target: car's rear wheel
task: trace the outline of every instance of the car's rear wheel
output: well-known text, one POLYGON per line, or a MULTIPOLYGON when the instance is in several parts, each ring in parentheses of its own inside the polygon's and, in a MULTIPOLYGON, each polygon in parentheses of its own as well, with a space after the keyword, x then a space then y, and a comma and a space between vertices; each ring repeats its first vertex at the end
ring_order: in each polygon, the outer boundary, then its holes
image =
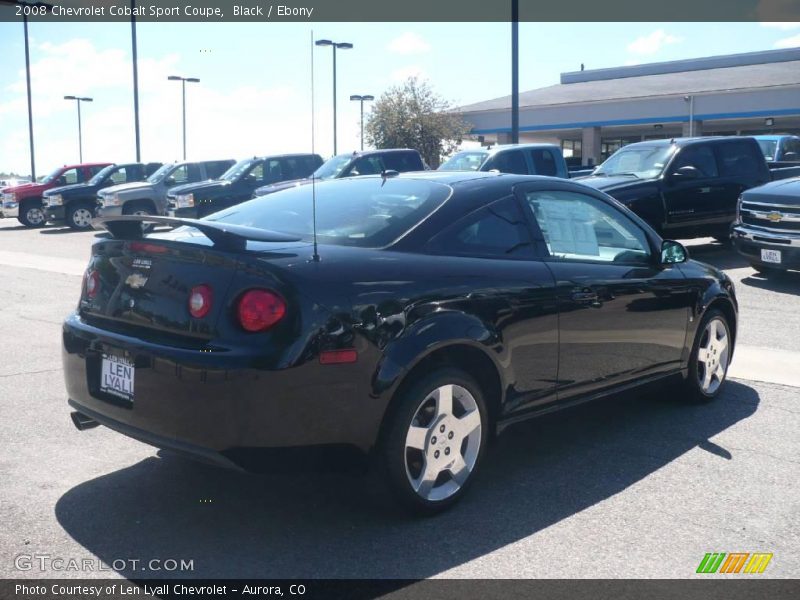
POLYGON ((726 379, 733 343, 729 324, 724 314, 718 310, 712 308, 704 316, 697 331, 690 360, 687 384, 690 394, 690 399, 702 402, 712 401, 719 394, 726 379))
POLYGON ((91 222, 95 215, 94 206, 88 203, 78 203, 67 208, 66 220, 69 227, 78 230, 85 230, 91 228, 91 222))
POLYGON ((482 458, 488 437, 488 415, 480 386, 463 371, 453 368, 442 368, 430 374, 403 392, 394 408, 389 421, 382 450, 385 469, 391 486, 402 503, 418 514, 434 514, 449 507, 460 499, 473 479, 482 458))
POLYGON ((18 220, 27 227, 41 227, 45 225, 46 221, 46 217, 42 208, 41 201, 34 201, 32 200, 21 203, 19 207, 19 213, 18 220))

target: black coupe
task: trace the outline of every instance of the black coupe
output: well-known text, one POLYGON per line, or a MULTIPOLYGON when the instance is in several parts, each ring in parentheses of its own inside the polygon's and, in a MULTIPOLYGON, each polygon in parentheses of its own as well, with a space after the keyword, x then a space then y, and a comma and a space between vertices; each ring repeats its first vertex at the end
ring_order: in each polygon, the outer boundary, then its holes
POLYGON ((731 279, 713 267, 690 260, 680 243, 662 240, 639 217, 603 193, 580 184, 554 178, 487 173, 435 172, 352 178, 293 188, 244 203, 200 220, 129 216, 98 219, 111 236, 94 244, 78 307, 63 326, 64 371, 73 420, 82 429, 101 424, 147 443, 235 467, 252 468, 257 461, 292 461, 317 456, 348 462, 356 456, 377 457, 398 498, 417 511, 431 513, 455 503, 471 482, 491 437, 509 423, 666 377, 683 377, 688 397, 704 402, 718 396, 732 355, 737 328, 737 304, 731 279), (173 231, 142 236, 141 222, 180 225, 173 231))

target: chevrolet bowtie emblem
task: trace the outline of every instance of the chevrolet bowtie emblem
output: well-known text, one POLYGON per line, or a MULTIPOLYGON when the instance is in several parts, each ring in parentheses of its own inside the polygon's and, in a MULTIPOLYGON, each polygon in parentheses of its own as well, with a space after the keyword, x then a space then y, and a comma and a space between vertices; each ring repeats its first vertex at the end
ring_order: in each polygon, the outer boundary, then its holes
POLYGON ((140 273, 133 273, 126 278, 125 283, 130 287, 136 289, 142 288, 146 284, 148 277, 140 273))
POLYGON ((784 215, 782 213, 778 212, 771 212, 766 215, 766 218, 772 222, 778 222, 782 220, 784 215))

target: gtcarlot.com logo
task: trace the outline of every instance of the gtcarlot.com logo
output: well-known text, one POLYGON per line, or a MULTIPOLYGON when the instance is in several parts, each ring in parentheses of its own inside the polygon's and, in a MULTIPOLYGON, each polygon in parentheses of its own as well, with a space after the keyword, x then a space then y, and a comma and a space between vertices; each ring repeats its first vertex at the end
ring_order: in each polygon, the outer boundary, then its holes
POLYGON ((116 571, 121 572, 130 571, 147 572, 185 572, 194 570, 193 559, 154 558, 148 559, 126 558, 119 558, 106 562, 94 557, 86 557, 80 558, 56 556, 45 553, 37 553, 33 554, 19 554, 14 559, 15 568, 20 571, 59 572, 83 572, 116 571))
POLYGON ((704 574, 712 574, 716 573, 721 574, 762 574, 773 557, 773 553, 706 553, 704 557, 697 568, 696 572, 704 574))

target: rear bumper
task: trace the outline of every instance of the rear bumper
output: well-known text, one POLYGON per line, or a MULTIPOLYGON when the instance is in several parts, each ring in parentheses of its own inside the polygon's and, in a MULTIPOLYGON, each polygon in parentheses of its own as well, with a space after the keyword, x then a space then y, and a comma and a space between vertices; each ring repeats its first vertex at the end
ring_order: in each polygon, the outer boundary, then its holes
POLYGON ((752 263, 782 269, 800 269, 800 234, 779 233, 741 225, 737 225, 732 228, 732 241, 735 249, 752 263), (778 250, 781 255, 781 264, 761 261, 761 249, 778 250))
POLYGON ((357 457, 367 454, 375 442, 385 406, 358 385, 354 365, 325 366, 313 361, 287 369, 269 370, 254 368, 259 359, 246 351, 231 348, 220 354, 193 349, 157 345, 143 340, 97 329, 73 313, 63 324, 63 365, 69 403, 78 411, 123 434, 157 447, 171 449, 219 464, 248 465, 248 459, 254 455, 281 462, 287 457, 314 464, 318 455, 357 457), (101 356, 109 353, 125 357, 135 365, 133 403, 109 397, 99 391, 101 356))

